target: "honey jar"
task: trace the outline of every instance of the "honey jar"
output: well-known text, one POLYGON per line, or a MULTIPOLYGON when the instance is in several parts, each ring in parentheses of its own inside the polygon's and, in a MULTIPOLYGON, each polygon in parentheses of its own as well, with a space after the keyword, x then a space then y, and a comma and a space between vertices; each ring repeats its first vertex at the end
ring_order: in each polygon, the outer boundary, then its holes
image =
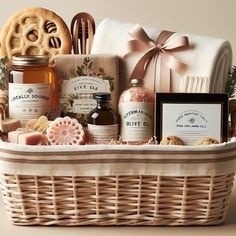
POLYGON ((41 55, 39 56, 14 56, 12 60, 12 71, 10 72, 9 85, 9 114, 10 118, 15 118, 21 121, 22 125, 26 124, 28 120, 37 118, 49 111, 50 108, 56 103, 56 99, 55 78, 53 70, 49 66, 49 60, 48 56, 41 55))

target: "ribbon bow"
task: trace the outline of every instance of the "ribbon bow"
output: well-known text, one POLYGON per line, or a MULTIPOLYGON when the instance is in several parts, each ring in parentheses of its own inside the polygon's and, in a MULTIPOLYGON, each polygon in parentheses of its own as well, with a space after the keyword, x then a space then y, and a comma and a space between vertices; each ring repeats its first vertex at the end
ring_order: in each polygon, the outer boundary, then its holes
POLYGON ((188 37, 179 35, 170 38, 170 36, 174 34, 174 32, 166 31, 162 31, 158 37, 155 41, 151 39, 140 25, 135 25, 129 33, 134 39, 129 41, 128 42, 128 53, 137 52, 144 52, 139 60, 136 65, 131 75, 131 79, 134 78, 139 78, 143 79, 145 75, 148 64, 153 69, 157 68, 156 67, 158 56, 160 59, 160 82, 158 90, 164 92, 170 91, 170 69, 176 72, 181 75, 185 72, 187 65, 181 62, 172 55, 171 56, 171 52, 185 50, 189 49, 189 44, 188 37), (154 64, 153 66, 149 64, 154 64))

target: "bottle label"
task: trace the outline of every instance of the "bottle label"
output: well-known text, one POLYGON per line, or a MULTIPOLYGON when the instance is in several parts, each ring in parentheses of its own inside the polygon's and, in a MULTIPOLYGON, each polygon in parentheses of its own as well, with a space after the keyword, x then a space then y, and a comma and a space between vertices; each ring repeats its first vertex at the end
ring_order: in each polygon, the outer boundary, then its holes
POLYGON ((50 108, 51 104, 51 100, 52 88, 50 84, 23 84, 9 83, 9 117, 14 118, 20 119, 23 124, 27 123, 28 120, 38 118, 46 113, 50 108))
POLYGON ((95 99, 83 98, 81 99, 74 99, 72 111, 74 113, 83 114, 87 114, 97 106, 97 101, 95 99))
POLYGON ((102 143, 106 143, 111 141, 112 140, 118 140, 118 124, 110 125, 96 125, 88 124, 88 130, 91 142, 94 143, 98 143, 96 144, 102 143))
POLYGON ((96 107, 97 102, 96 101, 93 97, 94 93, 101 92, 110 92, 111 87, 109 81, 103 79, 99 77, 85 76, 80 76, 72 78, 68 80, 64 80, 62 86, 61 98, 60 102, 65 105, 66 104, 66 108, 67 112, 70 112, 82 114, 87 114, 96 107))
POLYGON ((144 141, 144 142, 149 140, 149 139, 153 137, 154 131, 153 125, 154 117, 154 103, 138 102, 126 102, 124 103, 120 103, 119 106, 119 112, 121 119, 121 135, 122 141, 128 142, 129 141, 144 141))

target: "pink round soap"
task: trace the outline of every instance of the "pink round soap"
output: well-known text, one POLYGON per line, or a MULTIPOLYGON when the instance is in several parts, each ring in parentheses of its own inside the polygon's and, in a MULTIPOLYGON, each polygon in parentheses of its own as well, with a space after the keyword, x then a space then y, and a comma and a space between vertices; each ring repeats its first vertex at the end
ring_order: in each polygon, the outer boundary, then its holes
POLYGON ((86 137, 84 129, 82 125, 75 119, 73 119, 69 117, 65 117, 63 118, 59 117, 52 121, 46 131, 46 135, 48 140, 51 145, 84 145, 86 141, 86 137))

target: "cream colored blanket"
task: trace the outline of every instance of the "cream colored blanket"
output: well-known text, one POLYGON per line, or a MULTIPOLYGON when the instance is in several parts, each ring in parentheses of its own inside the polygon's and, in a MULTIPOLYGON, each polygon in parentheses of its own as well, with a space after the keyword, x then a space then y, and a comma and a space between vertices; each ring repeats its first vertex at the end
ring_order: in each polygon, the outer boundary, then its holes
MULTIPOLYGON (((171 54, 176 58, 187 65, 187 69, 182 76, 171 70, 171 84, 170 91, 175 92, 208 92, 215 93, 224 91, 227 77, 232 65, 232 51, 230 43, 223 39, 214 38, 190 34, 185 34, 175 34, 170 37, 174 37, 177 35, 183 35, 188 37, 190 45, 189 49, 184 51, 174 52, 171 54)), ((125 23, 120 21, 107 18, 101 22, 97 29, 92 49, 92 54, 103 53, 107 53, 118 54, 121 58, 120 69, 121 87, 121 91, 125 89, 128 85, 130 76, 139 57, 137 56, 125 58, 122 57, 127 53, 127 42, 132 39, 128 32, 136 25, 132 23, 125 23)), ((151 39, 156 40, 161 31, 157 28, 143 27, 144 29, 151 39)), ((153 84, 148 81, 147 87, 153 89, 153 84)), ((158 73, 159 67, 158 64, 156 73, 158 73)))

